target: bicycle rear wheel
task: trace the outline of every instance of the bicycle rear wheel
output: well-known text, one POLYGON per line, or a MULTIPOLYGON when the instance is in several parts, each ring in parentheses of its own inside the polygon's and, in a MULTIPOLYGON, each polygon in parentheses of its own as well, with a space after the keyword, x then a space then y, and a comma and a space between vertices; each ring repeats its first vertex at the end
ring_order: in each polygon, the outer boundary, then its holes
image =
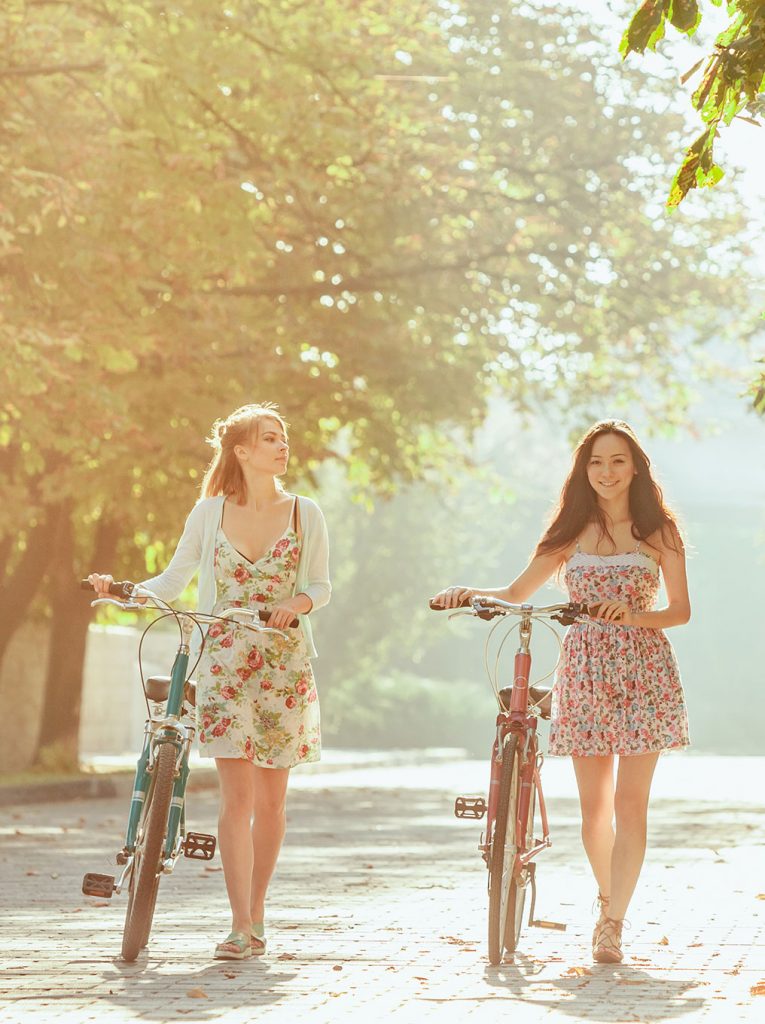
POLYGON ((168 820, 173 790, 177 749, 172 743, 163 743, 158 747, 154 763, 153 784, 148 795, 139 829, 129 887, 129 895, 121 950, 122 960, 133 962, 142 948, 147 944, 152 924, 158 888, 163 850, 167 834, 168 820))
POLYGON ((518 800, 520 791, 520 755, 517 735, 511 735, 507 740, 504 747, 499 793, 489 861, 489 905, 488 942, 490 963, 496 965, 500 964, 505 949, 512 953, 516 946, 522 920, 525 891, 519 889, 513 871, 517 849, 516 824, 518 800))

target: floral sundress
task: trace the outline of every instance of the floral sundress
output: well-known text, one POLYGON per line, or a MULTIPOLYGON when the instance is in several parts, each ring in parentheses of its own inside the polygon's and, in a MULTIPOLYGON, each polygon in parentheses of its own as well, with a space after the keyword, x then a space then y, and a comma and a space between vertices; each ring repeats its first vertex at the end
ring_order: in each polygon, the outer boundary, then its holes
MULTIPOLYGON (((261 767, 286 768, 321 759, 320 718, 318 696, 305 642, 300 628, 284 630, 290 635, 288 641, 275 634, 258 634, 228 624, 215 623, 208 628, 206 644, 197 675, 197 720, 201 757, 241 758, 261 767)), ((234 548, 219 525, 214 554, 216 593, 215 614, 232 605, 265 609, 292 596, 300 552, 300 540, 291 525, 266 555, 251 563, 234 548)))
MULTIPOLYGON (((595 620, 570 626, 564 640, 562 660, 553 689, 549 754, 581 756, 636 755, 689 745, 688 721, 683 691, 674 652, 663 631, 595 620)), ((649 611, 653 608, 659 590, 659 566, 652 557, 638 547, 634 552, 603 556, 582 553, 578 551, 567 561, 564 580, 572 601, 623 601, 635 612, 649 611)))

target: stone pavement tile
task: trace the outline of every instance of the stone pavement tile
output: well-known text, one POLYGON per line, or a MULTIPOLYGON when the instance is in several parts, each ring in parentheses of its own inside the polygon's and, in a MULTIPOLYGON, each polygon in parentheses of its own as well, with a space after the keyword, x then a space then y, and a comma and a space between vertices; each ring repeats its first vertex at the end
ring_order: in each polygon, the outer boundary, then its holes
MULTIPOLYGON (((749 1022, 761 1015, 749 989, 765 976, 765 910, 754 869, 763 862, 763 815, 750 805, 739 816, 729 805, 678 806, 678 801, 656 801, 652 823, 653 838, 627 936, 627 961, 619 968, 592 966, 589 953, 593 888, 579 843, 575 802, 561 797, 549 802, 555 845, 540 861, 537 915, 565 922, 568 931, 526 930, 514 962, 491 968, 485 957, 485 870, 476 849, 480 825, 454 820, 450 807, 460 782, 425 769, 408 773, 406 789, 390 787, 385 772, 365 772, 364 786, 340 777, 292 791, 288 840, 274 883, 268 918, 269 954, 257 961, 219 963, 209 959, 213 943, 227 931, 225 892, 219 863, 180 862, 173 876, 163 880, 149 953, 130 966, 117 960, 125 906, 124 896, 102 907, 78 893, 83 870, 110 871, 109 857, 121 844, 124 801, 104 801, 18 810, 0 819, 4 974, 0 982, 0 1017, 9 1024, 96 1020, 105 1024, 176 1021, 333 1023, 351 1019, 412 1024, 496 1021, 501 1013, 518 1022, 627 1021, 749 1022)), ((216 810, 214 794, 193 794, 192 827, 213 831, 216 810)))

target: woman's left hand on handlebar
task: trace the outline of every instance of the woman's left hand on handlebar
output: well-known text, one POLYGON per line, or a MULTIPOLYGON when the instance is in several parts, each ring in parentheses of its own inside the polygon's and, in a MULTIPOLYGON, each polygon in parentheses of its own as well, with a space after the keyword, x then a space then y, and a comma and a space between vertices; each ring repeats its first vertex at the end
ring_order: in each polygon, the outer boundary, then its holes
POLYGON ((467 602, 477 592, 472 588, 458 585, 446 588, 435 595, 431 600, 432 604, 445 609, 450 609, 459 607, 467 602))
POLYGON ((298 611, 293 600, 287 600, 274 605, 270 608, 271 613, 266 625, 268 628, 272 628, 285 630, 289 628, 293 620, 297 617, 298 611))
POLYGON ((633 613, 629 607, 625 602, 602 602, 598 609, 597 618, 616 623, 620 625, 633 625, 633 613))

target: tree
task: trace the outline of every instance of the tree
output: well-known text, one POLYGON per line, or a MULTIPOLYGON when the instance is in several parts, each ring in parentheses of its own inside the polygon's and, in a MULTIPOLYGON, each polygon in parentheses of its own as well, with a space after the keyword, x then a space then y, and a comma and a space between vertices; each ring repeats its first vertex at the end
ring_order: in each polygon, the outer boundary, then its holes
MULTIPOLYGON (((701 80, 692 97, 692 105, 700 113, 705 125, 704 130, 686 149, 683 160, 673 179, 667 202, 669 208, 677 207, 691 190, 717 184, 725 174, 714 158, 714 145, 722 126, 729 126, 735 118, 762 127, 763 95, 765 88, 765 5, 759 0, 727 0, 729 23, 717 36, 712 52, 697 62, 680 80, 683 84, 703 68, 701 80)), ((620 50, 625 59, 630 52, 643 53, 647 49, 655 50, 665 33, 667 21, 679 32, 692 37, 702 22, 702 11, 698 0, 644 0, 632 18, 622 40, 620 50)), ((759 371, 748 391, 755 411, 765 416, 765 373, 759 371)), ((723 0, 711 0, 719 8, 723 0)))
POLYGON ((640 400, 672 422, 679 420, 703 340, 719 332, 718 304, 734 310, 746 285, 732 244, 740 220, 724 207, 672 224, 649 206, 654 178, 669 160, 662 137, 680 127, 673 117, 662 118, 663 132, 648 130, 656 115, 630 103, 643 81, 634 71, 619 76, 620 98, 606 97, 591 58, 598 46, 583 19, 501 10, 475 0, 463 4, 350 2, 212 5, 206 0, 162 2, 10 0, 0 17, 6 47, 0 82, 0 176, 5 192, 0 223, 0 370, 5 372, 0 428, 8 500, 0 512, 6 567, 0 602, 20 620, 35 601, 54 624, 42 745, 75 757, 85 615, 66 595, 66 581, 95 566, 141 577, 145 550, 161 562, 196 494, 206 451, 202 439, 212 419, 253 398, 279 398, 291 422, 297 467, 309 479, 326 459, 339 460, 359 491, 384 492, 455 464, 459 438, 482 422, 488 397, 500 390, 521 409, 547 400, 580 408, 640 400))
MULTIPOLYGON (((729 23, 717 36, 711 53, 697 62, 681 79, 683 84, 703 68, 701 80, 692 97, 692 104, 701 115, 706 127, 686 150, 683 161, 673 180, 667 204, 675 208, 692 189, 715 185, 725 174, 714 158, 714 142, 719 136, 719 127, 729 125, 736 118, 761 126, 758 116, 762 113, 761 95, 765 87, 765 8, 759 0, 733 0, 727 3, 729 23)), ((667 23, 686 36, 693 36, 702 22, 702 11, 698 0, 644 0, 632 18, 621 42, 620 51, 625 59, 629 53, 644 53, 646 49, 654 50, 664 37, 667 23)), ((710 0, 719 8, 723 0, 710 0)))

